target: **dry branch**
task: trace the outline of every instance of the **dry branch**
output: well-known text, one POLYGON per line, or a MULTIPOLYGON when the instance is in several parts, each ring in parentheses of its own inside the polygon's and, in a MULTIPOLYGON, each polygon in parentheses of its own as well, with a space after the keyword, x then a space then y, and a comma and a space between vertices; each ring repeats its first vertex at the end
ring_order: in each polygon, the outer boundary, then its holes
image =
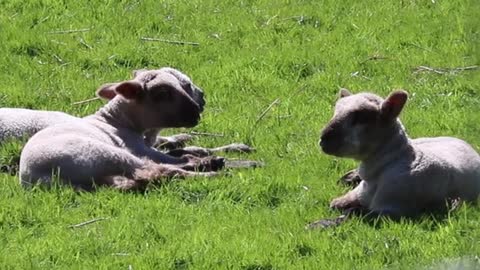
POLYGON ((109 219, 107 218, 97 218, 87 221, 77 224, 74 225, 70 225, 69 228, 77 228, 90 224, 100 221, 109 219))
POLYGON ((450 68, 434 68, 426 66, 419 66, 415 68, 414 73, 428 72, 432 72, 440 75, 449 74, 453 74, 464 71, 470 71, 479 69, 479 66, 475 65, 473 66, 462 67, 450 68))
POLYGON ((203 136, 220 137, 224 137, 224 134, 222 133, 214 133, 200 132, 192 131, 188 133, 192 135, 203 136))
POLYGON ((273 107, 274 106, 280 103, 280 98, 277 98, 261 113, 254 124, 255 127, 265 116, 273 107))
POLYGON ((86 32, 92 30, 89 28, 84 28, 82 29, 78 29, 64 30, 60 30, 48 32, 48 34, 66 34, 82 32, 86 32))
POLYGON ((80 38, 79 42, 84 46, 89 49, 93 49, 92 46, 91 46, 85 42, 86 41, 82 38, 80 38))
POLYGON ((161 39, 157 38, 141 37, 140 39, 143 41, 150 41, 167 43, 171 44, 180 45, 185 45, 198 46, 201 44, 197 42, 180 41, 174 40, 161 39))
POLYGON ((100 99, 99 97, 96 97, 88 99, 80 101, 78 101, 71 104, 73 105, 78 105, 86 103, 97 100, 101 100, 100 99))

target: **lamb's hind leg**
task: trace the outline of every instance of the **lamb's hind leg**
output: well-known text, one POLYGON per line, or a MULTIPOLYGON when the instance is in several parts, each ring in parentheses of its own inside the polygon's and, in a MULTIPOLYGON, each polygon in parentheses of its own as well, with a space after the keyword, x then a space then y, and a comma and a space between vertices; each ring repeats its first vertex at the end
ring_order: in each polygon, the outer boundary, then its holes
POLYGON ((188 177, 212 177, 220 174, 216 172, 197 172, 187 171, 177 167, 174 165, 170 165, 156 164, 148 161, 147 164, 141 168, 135 170, 132 176, 111 176, 105 177, 104 182, 105 184, 120 190, 126 191, 135 190, 133 191, 144 190, 148 184, 164 183, 173 179, 184 179, 188 177))

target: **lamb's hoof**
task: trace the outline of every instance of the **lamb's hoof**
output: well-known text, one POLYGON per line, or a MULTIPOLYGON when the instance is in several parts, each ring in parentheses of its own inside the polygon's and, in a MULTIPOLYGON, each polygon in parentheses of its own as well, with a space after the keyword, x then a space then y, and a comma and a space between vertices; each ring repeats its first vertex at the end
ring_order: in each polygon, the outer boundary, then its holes
POLYGON ((255 151, 255 148, 254 148, 242 143, 234 143, 221 147, 223 151, 229 153, 250 153, 255 151))
POLYGON ((334 209, 343 210, 354 209, 362 207, 359 201, 348 194, 345 195, 334 199, 333 199, 330 204, 330 208, 334 209))
POLYGON ((157 139, 153 146, 156 148, 170 150, 182 148, 186 145, 186 143, 190 141, 194 138, 192 135, 186 134, 177 134, 172 136, 166 137, 157 137, 157 139))
POLYGON ((339 226, 341 224, 347 219, 348 215, 344 214, 343 214, 336 218, 333 218, 321 219, 308 224, 305 227, 305 229, 325 229, 327 228, 339 226))
POLYGON ((225 158, 221 157, 212 157, 210 161, 210 171, 217 171, 222 170, 225 166, 225 158))
POLYGON ((188 160, 187 164, 181 166, 182 169, 192 171, 206 172, 217 171, 223 169, 225 166, 225 159, 222 157, 211 156, 205 157, 198 157, 191 155, 186 155, 182 158, 184 158, 188 160))
POLYGON ((339 179, 339 182, 345 185, 350 186, 357 186, 362 180, 358 173, 358 171, 359 170, 355 169, 348 172, 339 179))
POLYGON ((265 164, 263 162, 250 160, 226 160, 225 163, 225 167, 228 168, 252 168, 263 167, 265 164))

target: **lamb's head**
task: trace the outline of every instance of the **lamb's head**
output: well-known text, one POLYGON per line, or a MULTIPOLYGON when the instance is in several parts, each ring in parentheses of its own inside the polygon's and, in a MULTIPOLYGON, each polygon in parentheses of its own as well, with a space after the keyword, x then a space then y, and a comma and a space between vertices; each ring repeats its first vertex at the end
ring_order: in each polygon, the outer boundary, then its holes
MULTIPOLYGON (((175 77, 178 81, 180 85, 183 89, 199 106, 202 112, 203 112, 205 104, 204 94, 202 89, 195 85, 189 77, 185 74, 178 70, 170 67, 164 67, 156 71, 169 73, 175 77)), ((135 77, 140 74, 146 72, 150 72, 152 71, 141 69, 143 70, 136 70, 132 73, 135 77)))
POLYGON ((104 85, 97 91, 97 95, 108 99, 114 98, 111 104, 120 103, 127 103, 129 106, 122 106, 123 109, 127 108, 129 114, 134 117, 134 121, 139 123, 142 129, 178 127, 192 127, 198 124, 202 110, 202 106, 194 100, 184 88, 181 81, 169 71, 164 69, 156 70, 144 70, 135 72, 135 78, 131 80, 118 83, 108 84, 104 85))
POLYGON ((322 131, 319 143, 322 150, 327 154, 342 157, 348 157, 360 160, 365 158, 381 146, 389 137, 393 136, 403 128, 401 124, 397 118, 406 102, 408 96, 407 92, 400 90, 394 91, 384 100, 380 97, 374 94, 367 93, 351 94, 347 89, 340 89, 339 98, 336 103, 333 117, 322 131))

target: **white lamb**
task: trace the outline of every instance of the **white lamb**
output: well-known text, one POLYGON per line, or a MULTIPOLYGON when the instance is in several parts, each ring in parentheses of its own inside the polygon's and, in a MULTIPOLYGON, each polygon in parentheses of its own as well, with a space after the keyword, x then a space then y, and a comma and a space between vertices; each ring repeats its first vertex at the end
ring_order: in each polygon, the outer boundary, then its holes
MULTIPOLYGON (((17 108, 0 108, 0 144, 9 139, 27 139, 39 131, 49 126, 57 124, 62 124, 78 118, 63 112, 55 111, 34 110, 17 108)), ((166 137, 157 136, 160 130, 159 128, 145 131, 145 143, 150 146, 156 145, 160 145, 164 148, 177 148, 183 145, 187 141, 191 140, 193 137, 187 134, 182 134, 166 137)), ((177 78, 181 86, 184 90, 199 106, 203 112, 205 103, 203 91, 193 83, 189 77, 183 73, 173 68, 165 67, 160 70, 171 74, 177 78)), ((115 93, 100 93, 102 98, 109 100, 115 96, 115 93)), ((134 77, 138 73, 147 71, 148 70, 137 70, 133 72, 134 77)))
POLYGON ((112 98, 107 104, 94 114, 81 119, 75 119, 65 124, 57 124, 46 128, 33 135, 23 148, 20 160, 20 183, 25 186, 37 183, 49 185, 55 173, 63 183, 70 184, 77 188, 90 189, 97 185, 107 185, 122 189, 135 189, 143 187, 148 182, 166 177, 181 176, 214 176, 215 172, 204 173, 187 171, 168 164, 196 163, 198 159, 191 157, 175 158, 159 152, 145 144, 143 135, 146 130, 173 127, 192 127, 198 123, 202 108, 182 86, 182 80, 166 69, 137 71, 133 80, 104 85, 96 92, 100 96, 112 98))
POLYGON ((467 142, 456 138, 445 137, 409 139, 398 117, 407 100, 407 93, 402 90, 392 92, 385 100, 375 94, 361 93, 353 95, 343 88, 335 107, 334 116, 323 130, 319 144, 324 152, 330 155, 353 158, 361 162, 357 173, 362 180, 356 188, 331 202, 331 208, 346 209, 359 207, 369 210, 373 214, 388 215, 394 218, 416 216, 422 213, 445 208, 447 199, 459 199, 463 201, 477 202, 480 192, 480 156, 467 142))

